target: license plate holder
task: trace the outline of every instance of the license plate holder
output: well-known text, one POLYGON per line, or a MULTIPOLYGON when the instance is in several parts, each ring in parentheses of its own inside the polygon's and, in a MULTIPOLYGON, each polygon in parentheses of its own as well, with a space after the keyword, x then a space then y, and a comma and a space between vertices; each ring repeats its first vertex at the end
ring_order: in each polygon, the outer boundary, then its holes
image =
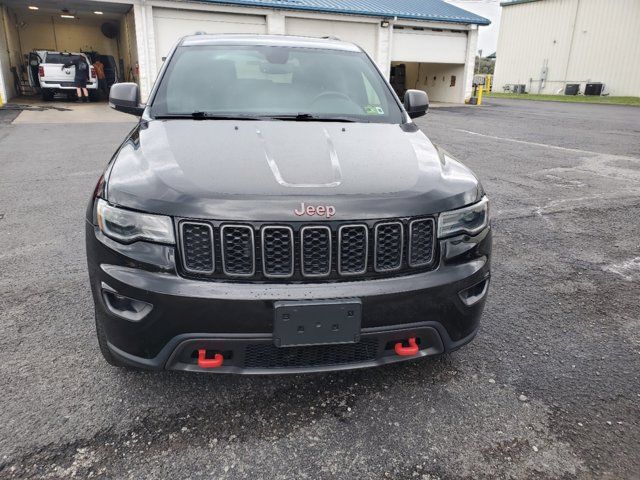
POLYGON ((361 315, 362 305, 360 299, 340 299, 338 300, 301 301, 278 301, 274 303, 274 323, 273 334, 274 342, 277 347, 286 347, 312 345, 321 345, 354 343, 359 341, 361 328, 361 315))

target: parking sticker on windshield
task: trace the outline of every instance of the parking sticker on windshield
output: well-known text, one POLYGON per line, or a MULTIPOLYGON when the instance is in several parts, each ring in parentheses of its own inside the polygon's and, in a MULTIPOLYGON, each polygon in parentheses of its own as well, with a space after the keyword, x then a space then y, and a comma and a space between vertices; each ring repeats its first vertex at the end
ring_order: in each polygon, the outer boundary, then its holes
POLYGON ((364 109, 367 115, 384 115, 384 111, 381 107, 372 105, 366 105, 364 109))

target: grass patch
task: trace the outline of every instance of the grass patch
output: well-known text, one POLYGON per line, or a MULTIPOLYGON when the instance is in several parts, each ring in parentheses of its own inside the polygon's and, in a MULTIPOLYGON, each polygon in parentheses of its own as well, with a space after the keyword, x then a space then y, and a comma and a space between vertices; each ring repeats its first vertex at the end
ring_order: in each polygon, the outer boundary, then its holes
POLYGON ((640 97, 620 96, 590 96, 578 95, 574 96, 560 95, 528 94, 518 94, 493 92, 489 94, 485 94, 485 98, 507 98, 524 100, 543 101, 550 101, 570 103, 610 104, 625 105, 640 106, 640 97))

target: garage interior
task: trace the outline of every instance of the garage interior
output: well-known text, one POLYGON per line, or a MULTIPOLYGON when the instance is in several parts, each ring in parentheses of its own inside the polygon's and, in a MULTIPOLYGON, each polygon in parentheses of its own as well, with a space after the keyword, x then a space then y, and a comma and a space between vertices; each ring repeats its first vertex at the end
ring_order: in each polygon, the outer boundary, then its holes
POLYGON ((1 5, 0 48, 3 81, 8 98, 19 96, 29 97, 39 95, 37 76, 37 55, 29 54, 38 50, 87 54, 90 59, 99 57, 105 65, 105 72, 110 84, 114 81, 137 81, 137 52, 134 21, 132 5, 121 3, 94 2, 66 0, 3 0, 1 5))
POLYGON ((453 103, 460 102, 460 98, 465 95, 465 66, 467 47, 467 31, 447 30, 436 28, 394 25, 394 40, 391 57, 390 82, 401 99, 407 89, 419 89, 427 92, 431 102, 453 103))

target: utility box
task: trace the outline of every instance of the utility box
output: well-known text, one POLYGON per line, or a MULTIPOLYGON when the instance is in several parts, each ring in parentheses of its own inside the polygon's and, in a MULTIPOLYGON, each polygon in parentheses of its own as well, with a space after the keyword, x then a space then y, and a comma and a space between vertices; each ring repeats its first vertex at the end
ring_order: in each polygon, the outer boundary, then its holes
POLYGON ((585 87, 584 95, 587 96, 601 96, 603 92, 604 88, 604 84, 602 83, 587 83, 585 87))
POLYGON ((566 84, 565 87, 564 94, 566 95, 570 95, 574 96, 579 94, 580 88, 580 84, 566 84))

